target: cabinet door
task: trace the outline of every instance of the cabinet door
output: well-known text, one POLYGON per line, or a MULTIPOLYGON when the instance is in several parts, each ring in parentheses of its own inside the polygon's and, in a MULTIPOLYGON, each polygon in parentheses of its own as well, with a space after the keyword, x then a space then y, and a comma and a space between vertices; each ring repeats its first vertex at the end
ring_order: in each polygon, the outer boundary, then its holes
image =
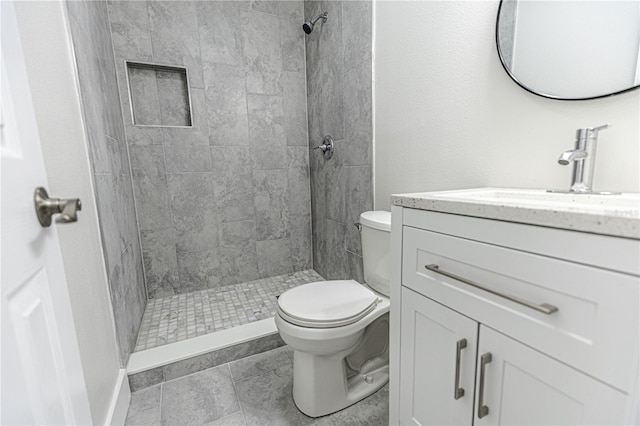
POLYGON ((480 329, 475 404, 474 413, 476 425, 553 425, 622 424, 624 420, 626 398, 625 394, 529 347, 481 324, 480 329), (479 409, 485 405, 487 413, 480 419, 479 409), (491 353, 490 361, 486 355, 491 353))
POLYGON ((435 425, 472 424, 472 418, 475 366, 478 326, 476 322, 427 298, 404 287, 402 293, 400 377, 400 422, 404 425, 435 425))

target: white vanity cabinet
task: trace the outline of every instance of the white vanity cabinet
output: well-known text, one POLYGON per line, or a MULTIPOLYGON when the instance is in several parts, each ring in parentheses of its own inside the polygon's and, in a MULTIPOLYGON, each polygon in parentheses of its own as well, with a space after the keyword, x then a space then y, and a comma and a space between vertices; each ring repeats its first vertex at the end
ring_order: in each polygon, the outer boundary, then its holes
POLYGON ((392 278, 390 423, 407 425, 486 424, 531 424, 542 425, 573 424, 622 424, 638 421, 638 351, 640 280, 640 240, 614 237, 393 206, 392 223, 392 278))

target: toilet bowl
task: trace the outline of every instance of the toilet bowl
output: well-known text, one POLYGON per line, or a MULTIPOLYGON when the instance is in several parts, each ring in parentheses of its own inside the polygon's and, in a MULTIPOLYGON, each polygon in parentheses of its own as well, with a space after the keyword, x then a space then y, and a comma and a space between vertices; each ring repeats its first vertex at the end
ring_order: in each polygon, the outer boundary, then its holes
POLYGON ((389 310, 389 274, 390 212, 364 212, 360 218, 365 285, 352 280, 323 281, 302 285, 285 292, 279 296, 275 322, 281 337, 294 350, 293 398, 298 408, 308 416, 317 417, 332 413, 347 407, 372 394, 388 382, 389 310))

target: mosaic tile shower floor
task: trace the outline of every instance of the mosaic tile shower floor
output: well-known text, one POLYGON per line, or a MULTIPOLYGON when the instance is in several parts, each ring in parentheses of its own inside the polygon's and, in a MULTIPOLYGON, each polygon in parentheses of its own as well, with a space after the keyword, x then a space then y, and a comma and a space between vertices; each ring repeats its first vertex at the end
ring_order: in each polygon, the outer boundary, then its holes
POLYGON ((289 288, 323 279, 314 269, 232 285, 162 298, 152 299, 148 301, 143 318, 135 350, 135 352, 203 335, 272 317, 276 310, 276 297, 289 288))

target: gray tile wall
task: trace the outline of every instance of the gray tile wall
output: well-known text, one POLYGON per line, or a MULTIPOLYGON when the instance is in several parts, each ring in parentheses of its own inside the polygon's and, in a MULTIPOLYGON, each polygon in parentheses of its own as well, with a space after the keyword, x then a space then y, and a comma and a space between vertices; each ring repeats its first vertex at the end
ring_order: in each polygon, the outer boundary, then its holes
MULTIPOLYGON (((180 2, 108 0, 109 13, 127 141, 130 150, 135 202, 137 207, 146 281, 149 299, 231 284, 312 268, 311 223, 304 34, 301 30, 304 8, 302 1, 218 1, 180 2), (125 59, 188 67, 194 128, 140 127, 132 124, 124 63, 125 59)), ((148 83, 145 99, 153 100, 147 105, 135 106, 156 117, 185 112, 171 108, 171 94, 160 86, 148 83)))
POLYGON ((133 351, 146 303, 141 251, 138 236, 133 196, 132 182, 119 97, 106 1, 68 1, 67 5, 80 85, 80 91, 93 173, 101 233, 118 341, 121 365, 125 365, 129 355, 133 351))
POLYGON ((305 1, 305 17, 309 19, 324 11, 328 12, 327 23, 318 22, 311 34, 306 36, 306 61, 309 143, 311 147, 318 146, 327 133, 335 139, 335 152, 333 158, 327 161, 316 151, 311 151, 310 160, 313 237, 313 259, 314 269, 327 279, 353 278, 361 282, 363 278, 360 237, 354 223, 359 221, 360 213, 373 209, 372 191, 372 1, 305 1))

